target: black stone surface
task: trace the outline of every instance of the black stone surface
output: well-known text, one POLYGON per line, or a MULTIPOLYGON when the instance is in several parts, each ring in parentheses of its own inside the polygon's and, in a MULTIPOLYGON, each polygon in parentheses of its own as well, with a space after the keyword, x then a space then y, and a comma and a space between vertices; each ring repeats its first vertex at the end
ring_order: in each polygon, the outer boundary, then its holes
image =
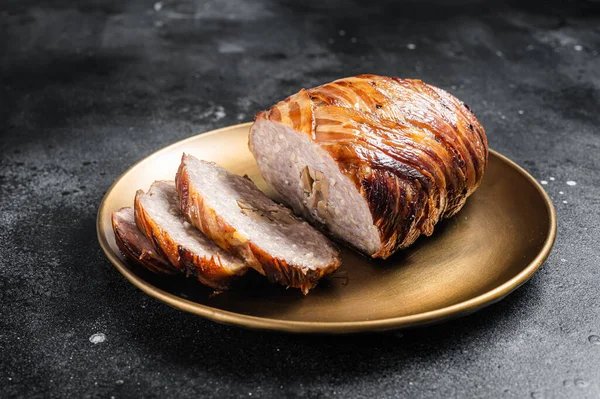
POLYGON ((594 398, 600 396, 600 137, 600 3, 593 1, 339 2, 329 1, 136 1, 94 0, 78 2, 3 0, 0 11, 0 397, 310 397, 421 397, 425 398, 500 397, 594 398), (298 90, 359 72, 420 78, 450 91, 469 104, 488 132, 491 147, 515 160, 544 182, 557 208, 559 231, 554 251, 533 279, 503 301, 469 317, 432 327, 404 332, 335 337, 289 335, 251 331, 219 325, 173 309, 149 297, 129 284, 105 258, 96 241, 95 218, 100 199, 113 181, 131 164, 164 146, 197 133, 251 119, 254 113, 298 90), (94 344, 89 337, 101 331, 106 341, 94 344))

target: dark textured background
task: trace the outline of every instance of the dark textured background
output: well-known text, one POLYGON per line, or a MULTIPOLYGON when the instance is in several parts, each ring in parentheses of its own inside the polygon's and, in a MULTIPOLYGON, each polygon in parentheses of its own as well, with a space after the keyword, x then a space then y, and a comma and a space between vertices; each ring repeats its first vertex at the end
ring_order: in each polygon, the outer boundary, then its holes
POLYGON ((600 3, 592 1, 553 2, 491 1, 443 2, 313 2, 264 0, 190 1, 136 1, 100 0, 75 2, 2 0, 0 10, 0 397, 20 396, 121 397, 133 396, 302 397, 600 397, 600 334, 600 130, 600 3), (250 331, 216 324, 171 308, 143 294, 126 281, 105 258, 96 241, 95 218, 100 199, 113 181, 131 164, 162 147, 193 134, 251 119, 255 112, 300 89, 341 77, 365 72, 419 78, 446 89, 468 103, 487 130, 491 147, 521 164, 545 185, 557 208, 559 229, 553 253, 532 280, 505 300, 471 316, 437 326, 405 332, 336 337, 288 335, 250 331), (107 341, 93 345, 88 338, 99 331, 107 341))

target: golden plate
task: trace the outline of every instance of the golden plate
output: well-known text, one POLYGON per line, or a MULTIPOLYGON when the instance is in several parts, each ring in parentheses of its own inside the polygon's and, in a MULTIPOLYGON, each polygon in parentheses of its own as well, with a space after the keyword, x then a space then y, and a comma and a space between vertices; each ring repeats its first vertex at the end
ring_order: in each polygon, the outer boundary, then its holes
POLYGON ((125 277, 144 292, 172 306, 219 322, 254 328, 295 332, 343 333, 392 329, 431 323, 467 314, 498 301, 528 280, 548 256, 556 236, 556 214, 550 199, 541 186, 527 172, 505 157, 492 151, 483 183, 457 216, 438 225, 432 237, 420 237, 416 244, 385 261, 367 259, 348 249, 342 249, 343 264, 333 278, 323 281, 305 297, 298 290, 272 285, 251 276, 246 287, 211 297, 209 290, 191 279, 156 276, 127 263, 116 248, 110 221, 112 211, 132 204, 135 191, 139 188, 147 189, 154 180, 173 179, 183 151, 200 158, 215 161, 232 172, 249 175, 261 189, 277 199, 261 177, 255 162, 247 147, 247 137, 250 125, 246 123, 217 130, 190 138, 171 145, 140 161, 121 176, 108 191, 100 206, 97 221, 97 230, 100 244, 110 260, 125 277))

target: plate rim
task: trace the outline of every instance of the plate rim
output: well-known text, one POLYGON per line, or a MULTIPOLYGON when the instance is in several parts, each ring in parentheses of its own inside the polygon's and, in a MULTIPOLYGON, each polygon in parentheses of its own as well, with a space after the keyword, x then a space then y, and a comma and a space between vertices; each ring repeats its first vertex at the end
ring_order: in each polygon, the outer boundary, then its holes
POLYGON ((195 314, 219 323, 255 329, 300 333, 328 333, 332 334, 390 330, 436 323, 453 318, 467 315, 499 301, 528 281, 548 257, 556 238, 557 230, 557 218, 555 208, 549 196, 538 181, 519 165, 505 156, 491 149, 489 151, 520 173, 528 180, 542 197, 550 223, 550 227, 543 245, 535 258, 516 275, 502 284, 476 297, 442 308, 416 314, 375 320, 326 322, 292 321, 247 315, 203 305, 172 294, 154 286, 133 273, 112 249, 106 238, 106 233, 102 221, 107 210, 107 200, 114 188, 123 177, 151 158, 156 157, 174 147, 196 139, 200 136, 214 135, 229 130, 245 127, 250 127, 253 122, 246 122, 200 133, 171 144, 152 153, 138 161, 119 176, 108 189, 102 199, 97 213, 96 224, 97 237, 101 247, 108 259, 127 280, 145 293, 177 309, 195 314))

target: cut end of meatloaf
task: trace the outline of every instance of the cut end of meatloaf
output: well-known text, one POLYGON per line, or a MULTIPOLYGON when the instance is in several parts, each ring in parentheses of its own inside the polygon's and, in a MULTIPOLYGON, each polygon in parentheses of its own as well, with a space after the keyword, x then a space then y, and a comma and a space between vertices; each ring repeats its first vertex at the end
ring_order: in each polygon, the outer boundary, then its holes
POLYGON ((155 249, 167 258, 174 266, 188 275, 193 275, 202 283, 216 289, 221 290, 228 289, 237 276, 246 272, 247 268, 244 262, 218 247, 193 226, 185 221, 180 211, 180 205, 174 182, 156 181, 150 188, 149 192, 138 191, 135 198, 135 218, 137 226, 151 241, 155 249))
POLYGON ((267 277, 270 281, 301 289, 305 294, 314 287, 320 278, 338 268, 341 263, 338 250, 333 243, 306 222, 298 218, 287 208, 274 202, 257 188, 250 179, 230 173, 214 163, 206 162, 184 154, 176 179, 176 183, 181 200, 182 211, 188 220, 221 247, 243 258, 248 264, 267 277))
POLYGON ((338 163, 321 146, 306 135, 297 133, 294 129, 284 124, 264 119, 257 119, 251 129, 249 145, 251 151, 254 155, 264 178, 285 200, 296 212, 320 227, 326 227, 328 232, 338 239, 348 243, 362 252, 371 255, 379 251, 381 244, 380 236, 376 227, 368 204, 350 179, 340 171, 338 163))
POLYGON ((134 212, 133 207, 126 207, 112 213, 112 224, 117 246, 125 257, 131 261, 142 266, 151 271, 157 274, 175 274, 179 272, 170 264, 167 259, 158 253, 147 238, 137 227, 135 223, 134 212))

